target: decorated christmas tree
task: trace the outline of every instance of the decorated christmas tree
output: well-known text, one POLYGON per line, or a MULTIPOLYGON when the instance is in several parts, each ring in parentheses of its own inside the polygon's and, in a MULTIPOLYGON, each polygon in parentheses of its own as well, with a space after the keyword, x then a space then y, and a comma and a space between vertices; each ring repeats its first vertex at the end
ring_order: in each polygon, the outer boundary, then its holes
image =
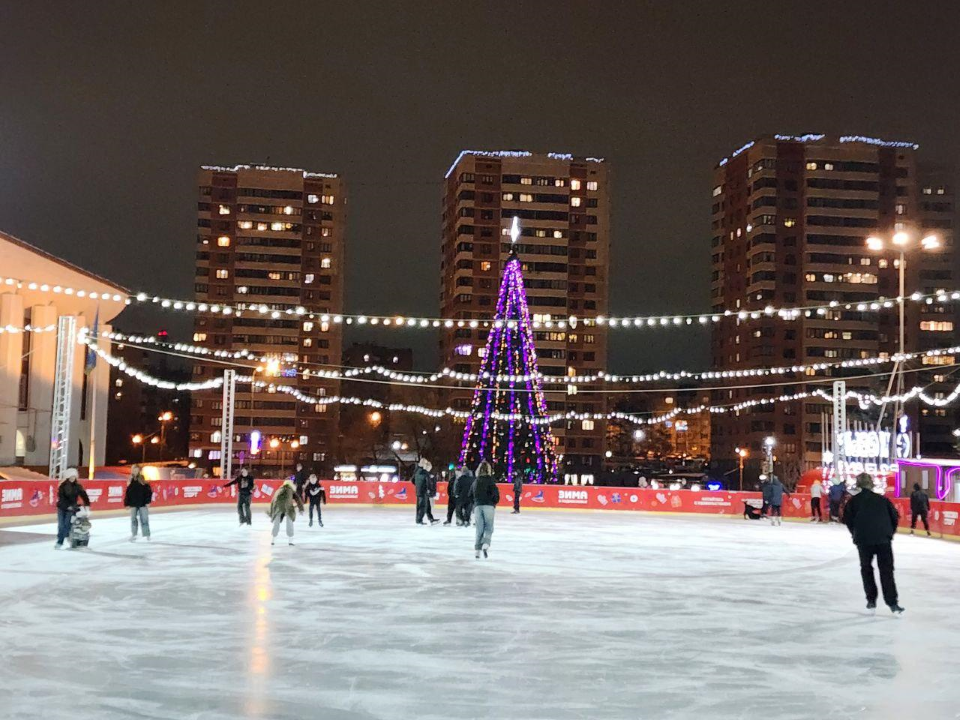
MULTIPOLYGON (((529 313, 523 281, 522 264, 514 249, 504 267, 494 321, 489 333, 472 402, 471 415, 467 420, 459 462, 474 468, 483 459, 492 464, 498 477, 511 480, 518 474, 527 482, 555 482, 557 478, 557 462, 553 438, 546 420, 546 403, 542 392, 529 313)), ((514 218, 511 236, 514 246, 519 235, 518 220, 514 218)))

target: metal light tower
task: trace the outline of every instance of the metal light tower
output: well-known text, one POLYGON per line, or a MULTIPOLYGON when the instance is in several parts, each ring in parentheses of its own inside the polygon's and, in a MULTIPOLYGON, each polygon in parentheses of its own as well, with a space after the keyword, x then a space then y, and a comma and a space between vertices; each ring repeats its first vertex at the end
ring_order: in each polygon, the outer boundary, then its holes
POLYGON ((232 462, 236 384, 236 371, 232 369, 225 369, 222 393, 221 441, 220 458, 221 479, 229 479, 232 474, 232 462))
POLYGON ((58 319, 56 360, 51 421, 50 456, 48 473, 51 478, 62 480, 68 465, 73 388, 73 373, 75 353, 77 320, 75 316, 62 316, 58 319))

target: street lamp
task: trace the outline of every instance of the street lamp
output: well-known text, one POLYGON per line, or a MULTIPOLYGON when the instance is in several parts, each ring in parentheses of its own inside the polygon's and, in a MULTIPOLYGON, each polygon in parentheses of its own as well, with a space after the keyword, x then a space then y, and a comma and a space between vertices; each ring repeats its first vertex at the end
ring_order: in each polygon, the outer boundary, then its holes
POLYGON ((764 447, 766 455, 766 472, 771 475, 773 475, 773 449, 776 442, 774 436, 767 436, 764 441, 764 447))
POLYGON ((368 418, 371 425, 375 427, 379 425, 382 419, 382 414, 378 411, 374 411, 369 414, 368 418))
POLYGON ((141 460, 141 465, 145 464, 145 457, 146 447, 143 435, 138 433, 134 435, 131 439, 133 446, 140 446, 142 451, 141 460))
MULTIPOLYGON (((905 351, 905 279, 906 253, 914 242, 917 236, 899 229, 890 238, 890 243, 894 251, 899 253, 899 295, 898 299, 899 307, 899 332, 898 357, 895 362, 888 386, 886 395, 889 395, 896 379, 897 385, 897 395, 902 394, 903 379, 902 364, 902 357, 905 351)), ((922 237, 919 241, 919 248, 924 251, 934 251, 940 248, 941 244, 939 237, 933 233, 922 237)), ((887 243, 883 237, 875 235, 866 238, 866 247, 873 252, 884 252, 887 248, 887 243)), ((900 408, 899 398, 894 404, 894 427, 899 420, 900 408)), ((882 408, 877 426, 878 431, 883 418, 882 408)))
POLYGON ((742 491, 743 481, 744 462, 749 453, 746 448, 737 447, 734 452, 738 455, 739 475, 738 491, 742 491))
POLYGON ((171 421, 174 417, 172 411, 164 411, 159 415, 158 419, 161 423, 160 436, 159 442, 160 446, 159 450, 160 454, 160 460, 162 461, 162 457, 165 446, 165 436, 167 423, 171 421))

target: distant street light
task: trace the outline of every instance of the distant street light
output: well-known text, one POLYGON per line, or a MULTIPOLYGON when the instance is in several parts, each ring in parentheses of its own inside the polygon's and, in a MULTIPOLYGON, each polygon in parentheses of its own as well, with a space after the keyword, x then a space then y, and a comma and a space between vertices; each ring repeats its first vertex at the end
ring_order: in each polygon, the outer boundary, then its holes
POLYGON ((749 453, 746 448, 736 447, 735 452, 740 460, 738 460, 739 466, 739 478, 738 491, 742 491, 743 487, 743 478, 744 462, 749 453))

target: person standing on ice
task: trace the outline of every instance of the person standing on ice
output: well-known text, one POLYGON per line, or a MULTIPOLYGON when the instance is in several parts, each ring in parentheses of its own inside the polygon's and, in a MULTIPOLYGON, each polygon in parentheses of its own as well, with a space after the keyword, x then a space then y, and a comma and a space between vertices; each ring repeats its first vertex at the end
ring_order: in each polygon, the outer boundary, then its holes
POLYGON ((274 494, 270 506, 268 514, 273 524, 271 545, 275 545, 275 540, 279 533, 280 526, 286 519, 286 532, 288 539, 288 545, 293 546, 294 524, 298 508, 301 515, 304 511, 304 506, 294 483, 290 480, 285 480, 274 494))
POLYGON ((304 488, 307 482, 309 475, 308 471, 306 470, 301 462, 297 462, 295 468, 293 479, 298 495, 303 499, 304 488))
POLYGON ((872 565, 873 558, 876 557, 884 601, 894 614, 901 614, 905 609, 898 604, 898 594, 894 577, 894 559, 892 549, 892 540, 899 522, 899 515, 891 500, 874 492, 874 480, 868 473, 862 473, 855 478, 860 492, 850 499, 844 510, 843 521, 847 526, 859 553, 862 582, 866 596, 868 610, 875 610, 878 592, 872 565))
POLYGON ((782 524, 782 505, 784 494, 789 495, 790 493, 786 491, 779 478, 775 475, 772 475, 768 483, 770 497, 769 502, 771 524, 778 526, 782 524))
POLYGON ((514 496, 513 505, 513 510, 511 514, 519 514, 520 512, 521 497, 523 492, 523 478, 521 473, 517 472, 514 476, 513 481, 513 492, 514 496))
POLYGON ((238 493, 237 508, 240 525, 252 525, 251 506, 252 493, 255 485, 255 481, 253 476, 246 467, 241 467, 239 473, 235 479, 227 483, 223 487, 225 488, 233 485, 237 486, 238 493))
POLYGON ((844 483, 841 479, 835 479, 833 484, 829 489, 828 494, 830 521, 840 522, 840 512, 841 506, 846 490, 844 483))
POLYGON ((132 469, 132 474, 124 495, 124 505, 130 509, 131 527, 131 533, 130 542, 136 542, 139 525, 145 539, 150 540, 150 532, 148 506, 152 500, 152 489, 137 464, 132 469))
POLYGON ((314 510, 316 510, 317 522, 320 527, 324 527, 321 516, 321 502, 326 505, 326 493, 316 474, 312 472, 304 488, 304 494, 309 503, 309 526, 312 527, 314 510))
POLYGON ((772 495, 771 483, 769 479, 766 475, 760 475, 761 483, 761 491, 763 504, 761 510, 761 516, 765 517, 770 507, 770 503, 772 495))
POLYGON ((416 523, 423 525, 425 515, 432 525, 438 522, 433 516, 430 507, 430 498, 431 488, 435 486, 431 478, 432 464, 425 458, 422 457, 414 474, 413 480, 417 502, 416 511, 416 523))
POLYGON ((811 522, 823 522, 822 518, 821 501, 823 491, 823 487, 819 478, 813 482, 810 489, 811 499, 811 522))
MULTIPOLYGON (((453 517, 457 510, 457 499, 456 488, 458 480, 462 476, 464 469, 463 465, 455 470, 447 485, 447 493, 448 497, 447 508, 447 517, 443 524, 446 526, 451 524, 453 517)), ((459 514, 457 524, 460 525, 459 514)))
POLYGON ((56 503, 58 527, 57 538, 55 549, 60 549, 70 532, 72 513, 81 498, 89 508, 90 500, 85 490, 78 480, 78 472, 76 468, 68 468, 65 472, 63 480, 59 483, 56 503))
POLYGON ((474 474, 466 464, 461 469, 461 473, 457 478, 455 490, 457 499, 457 507, 458 525, 468 527, 471 523, 471 519, 473 508, 473 487, 475 479, 474 474))
POLYGON ((479 560, 481 551, 487 559, 494 527, 495 510, 500 498, 499 490, 496 484, 491 465, 487 461, 482 461, 477 468, 477 477, 473 487, 473 496, 476 531, 475 548, 475 557, 479 560))
POLYGON ((911 527, 910 534, 913 535, 915 530, 918 516, 921 520, 928 536, 931 536, 928 519, 929 505, 929 496, 923 491, 918 483, 914 483, 913 490, 910 497, 911 517, 911 527))

